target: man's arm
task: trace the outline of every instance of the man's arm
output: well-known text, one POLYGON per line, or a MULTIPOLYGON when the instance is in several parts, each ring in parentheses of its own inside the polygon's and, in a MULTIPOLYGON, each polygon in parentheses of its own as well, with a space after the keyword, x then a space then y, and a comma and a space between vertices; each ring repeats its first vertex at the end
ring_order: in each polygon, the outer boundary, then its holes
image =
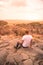
POLYGON ((32 48, 32 39, 30 43, 30 48, 32 48))
POLYGON ((21 40, 21 44, 23 44, 24 40, 21 40))
POLYGON ((21 44, 23 44, 24 40, 19 40, 18 42, 21 44))

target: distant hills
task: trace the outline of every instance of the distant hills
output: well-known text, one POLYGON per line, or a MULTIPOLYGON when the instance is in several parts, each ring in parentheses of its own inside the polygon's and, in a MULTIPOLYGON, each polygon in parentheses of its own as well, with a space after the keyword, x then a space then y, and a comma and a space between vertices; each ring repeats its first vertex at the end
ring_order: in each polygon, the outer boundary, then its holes
POLYGON ((25 23, 25 24, 33 22, 38 22, 43 23, 43 21, 37 21, 25 20, 4 20, 6 21, 10 24, 18 24, 25 23))

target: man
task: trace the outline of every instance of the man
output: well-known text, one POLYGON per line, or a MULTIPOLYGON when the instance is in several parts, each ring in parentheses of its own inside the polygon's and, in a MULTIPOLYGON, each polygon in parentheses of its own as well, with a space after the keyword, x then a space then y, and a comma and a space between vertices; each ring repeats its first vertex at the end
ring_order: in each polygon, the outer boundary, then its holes
POLYGON ((16 49, 21 48, 21 45, 24 49, 25 48, 29 47, 32 48, 32 37, 33 39, 32 35, 30 35, 28 31, 25 31, 25 35, 22 37, 21 44, 20 41, 18 41, 16 47, 15 46, 16 49))
POLYGON ((33 48, 32 47, 32 39, 33 39, 32 35, 30 35, 28 31, 25 31, 25 34, 22 38, 22 46, 26 48, 27 47, 33 48))

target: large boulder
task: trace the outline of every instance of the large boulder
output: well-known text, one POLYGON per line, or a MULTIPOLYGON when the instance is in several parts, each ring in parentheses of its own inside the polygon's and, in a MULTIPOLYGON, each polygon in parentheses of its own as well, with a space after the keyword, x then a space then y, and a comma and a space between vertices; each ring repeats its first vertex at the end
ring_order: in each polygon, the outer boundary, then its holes
POLYGON ((35 59, 33 64, 36 65, 43 65, 43 54, 38 54, 35 58, 35 59))
POLYGON ((23 57, 19 54, 15 53, 11 52, 13 53, 9 53, 9 55, 7 56, 5 65, 23 65, 22 58, 23 57))
POLYGON ((16 60, 14 58, 14 53, 9 53, 9 54, 6 59, 5 65, 17 65, 16 60))
POLYGON ((6 58, 8 54, 7 50, 6 49, 2 49, 0 52, 0 65, 4 65, 5 61, 6 63, 6 58))

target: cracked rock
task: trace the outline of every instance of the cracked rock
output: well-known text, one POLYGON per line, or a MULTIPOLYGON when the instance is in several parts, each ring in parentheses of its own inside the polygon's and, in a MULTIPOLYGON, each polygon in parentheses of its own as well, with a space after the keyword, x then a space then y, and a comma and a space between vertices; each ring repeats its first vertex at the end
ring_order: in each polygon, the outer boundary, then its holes
POLYGON ((24 64, 25 65, 33 65, 33 63, 31 59, 29 59, 23 62, 24 64))
POLYGON ((34 65, 43 65, 43 55, 42 54, 38 54, 35 58, 34 63, 34 65))
POLYGON ((0 65, 4 65, 5 61, 6 63, 6 58, 8 54, 7 50, 6 49, 2 49, 4 50, 0 51, 0 65))

